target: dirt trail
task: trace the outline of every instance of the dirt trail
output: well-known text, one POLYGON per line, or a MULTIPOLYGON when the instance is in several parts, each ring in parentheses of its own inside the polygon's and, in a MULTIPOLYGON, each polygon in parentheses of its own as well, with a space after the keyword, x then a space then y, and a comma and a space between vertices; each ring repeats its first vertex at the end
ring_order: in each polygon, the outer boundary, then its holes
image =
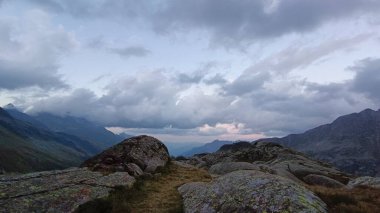
MULTIPOLYGON (((126 199, 122 203, 118 202, 113 204, 112 212, 126 212, 127 210, 134 213, 161 212, 182 212, 182 200, 177 190, 178 187, 185 183, 194 182, 209 182, 211 178, 207 171, 192 167, 187 167, 181 166, 175 163, 170 163, 159 176, 152 179, 144 180, 142 184, 138 186, 133 193, 133 196, 126 199)), ((120 198, 116 200, 120 200, 120 198)))

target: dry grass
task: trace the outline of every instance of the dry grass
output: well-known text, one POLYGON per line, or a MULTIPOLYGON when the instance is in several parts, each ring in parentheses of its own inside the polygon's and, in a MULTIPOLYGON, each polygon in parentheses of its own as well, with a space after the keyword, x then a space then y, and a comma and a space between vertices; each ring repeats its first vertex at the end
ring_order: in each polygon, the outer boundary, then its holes
POLYGON ((153 178, 138 180, 133 189, 127 190, 122 187, 118 188, 106 199, 99 199, 95 201, 89 202, 77 209, 77 212, 110 212, 114 213, 129 212, 138 213, 155 212, 159 213, 160 212, 182 212, 183 207, 181 197, 177 190, 177 188, 185 183, 201 181, 206 182, 211 180, 211 178, 207 171, 195 168, 190 168, 179 166, 173 163, 168 163, 170 164, 161 170, 161 175, 153 178))
POLYGON ((380 189, 369 188, 365 187, 359 187, 351 189, 342 188, 336 189, 318 186, 310 186, 309 188, 317 194, 327 205, 330 213, 380 213, 380 189))

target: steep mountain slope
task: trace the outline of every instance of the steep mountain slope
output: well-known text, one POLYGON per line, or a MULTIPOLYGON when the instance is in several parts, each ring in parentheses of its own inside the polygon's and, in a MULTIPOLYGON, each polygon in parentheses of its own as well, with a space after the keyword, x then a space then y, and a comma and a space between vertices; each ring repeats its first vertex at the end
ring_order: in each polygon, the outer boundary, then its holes
POLYGON ((109 131, 102 126, 95 123, 89 121, 85 119, 71 116, 66 116, 62 117, 58 116, 48 113, 41 113, 34 116, 34 119, 46 126, 48 126, 50 130, 57 132, 63 132, 67 134, 74 135, 84 140, 90 141, 94 145, 100 150, 103 150, 110 147, 115 144, 125 139, 125 135, 121 136, 113 133, 109 131))
POLYGON ((196 147, 188 151, 183 153, 182 155, 185 156, 193 156, 194 154, 207 153, 211 153, 216 151, 221 147, 224 145, 229 144, 235 143, 232 141, 225 141, 219 140, 215 140, 211 142, 198 147, 196 147))
POLYGON ((11 115, 1 108, 0 109, 0 172, 25 172, 45 170, 58 169, 74 166, 98 152, 98 150, 88 142, 73 136, 61 133, 55 133, 45 129, 40 129, 29 123, 15 119, 11 115))
POLYGON ((355 113, 339 117, 334 122, 309 130, 302 134, 292 134, 282 138, 272 138, 260 140, 279 143, 306 153, 320 160, 326 161, 331 163, 343 171, 359 175, 363 175, 380 176, 380 110, 376 111, 367 109, 359 113, 355 113))

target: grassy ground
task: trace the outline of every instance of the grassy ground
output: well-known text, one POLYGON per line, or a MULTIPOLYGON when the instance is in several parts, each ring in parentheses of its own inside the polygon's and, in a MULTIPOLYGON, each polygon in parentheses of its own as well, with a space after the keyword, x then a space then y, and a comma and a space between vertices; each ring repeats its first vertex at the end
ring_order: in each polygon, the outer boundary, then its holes
POLYGON ((204 170, 179 166, 173 163, 169 163, 169 165, 160 171, 161 175, 156 177, 138 180, 133 189, 127 190, 121 187, 117 189, 106 199, 100 199, 84 204, 77 209, 77 212, 110 212, 114 213, 129 212, 137 213, 158 212, 156 213, 165 212, 171 212, 173 213, 182 212, 182 200, 177 190, 178 187, 185 183, 201 181, 206 182, 211 180, 210 175, 204 170))
POLYGON ((371 188, 363 187, 359 187, 352 189, 341 188, 337 189, 329 188, 318 186, 310 186, 309 188, 317 194, 327 205, 330 213, 380 213, 380 189, 371 188))

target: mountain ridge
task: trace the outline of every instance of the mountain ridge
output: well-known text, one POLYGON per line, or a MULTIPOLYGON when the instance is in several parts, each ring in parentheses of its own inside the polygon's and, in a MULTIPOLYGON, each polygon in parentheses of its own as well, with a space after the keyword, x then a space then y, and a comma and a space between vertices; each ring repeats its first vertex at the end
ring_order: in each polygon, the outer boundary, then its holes
POLYGON ((293 134, 280 138, 272 138, 260 139, 256 141, 265 141, 278 143, 291 148, 304 152, 317 159, 332 163, 336 167, 346 172, 359 175, 380 176, 380 110, 366 109, 360 112, 344 115, 339 117, 329 124, 324 124, 299 134, 293 134))

